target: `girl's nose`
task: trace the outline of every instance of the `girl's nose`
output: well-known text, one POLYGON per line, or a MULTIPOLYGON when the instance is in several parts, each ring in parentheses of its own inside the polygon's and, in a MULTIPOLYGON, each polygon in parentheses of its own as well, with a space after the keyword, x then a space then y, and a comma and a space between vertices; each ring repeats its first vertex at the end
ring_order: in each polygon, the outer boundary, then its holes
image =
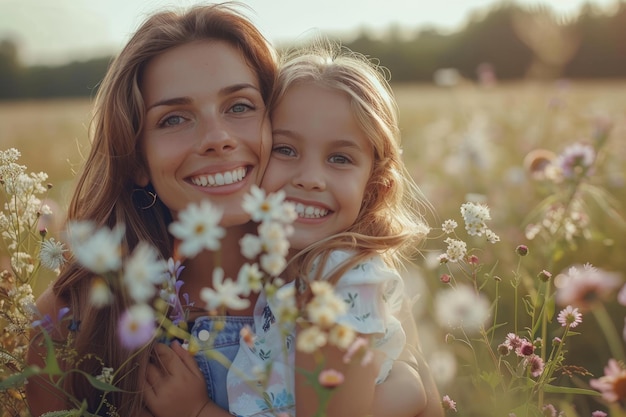
POLYGON ((297 173, 293 176, 292 181, 297 188, 301 188, 308 191, 322 191, 326 189, 326 181, 325 181, 322 168, 303 160, 297 173))

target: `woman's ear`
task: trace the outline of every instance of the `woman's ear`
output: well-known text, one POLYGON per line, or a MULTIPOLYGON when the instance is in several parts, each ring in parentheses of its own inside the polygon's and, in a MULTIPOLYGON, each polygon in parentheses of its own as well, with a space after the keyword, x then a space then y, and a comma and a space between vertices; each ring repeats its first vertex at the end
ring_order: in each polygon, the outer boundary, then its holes
POLYGON ((134 175, 133 174, 135 184, 143 188, 144 188, 150 183, 150 179, 148 174, 146 168, 141 165, 136 168, 134 175))

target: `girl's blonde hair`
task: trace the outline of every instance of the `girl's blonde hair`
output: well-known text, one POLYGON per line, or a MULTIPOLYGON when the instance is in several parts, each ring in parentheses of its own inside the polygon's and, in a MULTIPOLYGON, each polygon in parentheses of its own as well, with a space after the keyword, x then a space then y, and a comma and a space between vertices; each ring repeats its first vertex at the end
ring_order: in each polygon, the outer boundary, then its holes
MULTIPOLYGON (((276 53, 258 30, 242 13, 237 2, 194 7, 184 12, 164 11, 154 14, 145 21, 111 64, 99 88, 95 102, 95 111, 91 126, 92 145, 69 206, 67 220, 92 220, 100 227, 124 224, 126 232, 123 243, 123 253, 130 253, 142 240, 155 246, 165 259, 172 255, 172 238, 166 230, 171 218, 169 211, 160 200, 149 209, 143 210, 140 203, 133 203, 133 195, 138 193, 134 180, 146 166, 139 149, 138 140, 144 124, 145 106, 139 86, 143 72, 151 59, 173 48, 196 41, 209 40, 226 41, 240 51, 258 78, 262 96, 268 104, 277 74, 276 53)), ((102 362, 85 360, 81 366, 91 375, 99 375, 102 366, 112 367, 121 378, 113 383, 124 391, 107 394, 107 400, 121 417, 138 415, 142 402, 137 393, 141 387, 140 370, 144 370, 151 350, 150 346, 138 352, 129 352, 120 345, 116 329, 121 314, 129 305, 128 300, 118 299, 109 307, 95 308, 89 305, 89 294, 93 274, 72 260, 54 284, 54 293, 70 307, 75 323, 80 323, 78 331, 73 334, 73 346, 79 358, 94 357, 100 358, 102 362)), ((65 388, 75 398, 87 400, 91 410, 100 403, 102 392, 94 388, 83 378, 72 372, 67 379, 65 388)))
MULTIPOLYGON (((304 279, 312 270, 314 262, 324 262, 330 251, 337 249, 355 250, 355 255, 348 264, 344 265, 329 278, 334 282, 348 269, 374 253, 381 254, 390 266, 399 267, 401 262, 412 257, 418 250, 428 231, 422 211, 429 205, 403 164, 396 101, 383 69, 363 55, 327 41, 316 41, 309 46, 286 53, 281 60, 279 74, 272 101, 272 109, 276 106, 289 88, 297 84, 310 83, 345 93, 350 101, 353 112, 359 126, 369 139, 374 151, 373 166, 357 219, 347 231, 329 237, 310 246, 299 253, 291 261, 297 271, 299 279, 304 279)), ((324 268, 315 268, 319 275, 324 268)), ((320 279, 316 276, 307 279, 320 279)))

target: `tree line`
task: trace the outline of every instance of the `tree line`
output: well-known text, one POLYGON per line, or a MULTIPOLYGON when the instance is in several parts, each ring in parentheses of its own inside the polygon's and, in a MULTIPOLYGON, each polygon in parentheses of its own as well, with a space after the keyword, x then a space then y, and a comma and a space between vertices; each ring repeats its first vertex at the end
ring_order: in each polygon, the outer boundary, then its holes
MULTIPOLYGON (((473 14, 462 29, 452 33, 443 33, 435 28, 418 28, 407 34, 405 29, 393 26, 383 34, 375 34, 363 29, 355 38, 348 40, 336 39, 349 48, 374 58, 390 71, 392 82, 432 82, 436 71, 443 68, 451 68, 462 77, 472 80, 480 78, 480 72, 486 68, 498 79, 511 80, 527 78, 544 79, 567 78, 573 79, 626 78, 626 0, 619 0, 611 13, 589 4, 582 5, 576 17, 567 19, 557 15, 547 6, 522 7, 513 1, 505 0, 487 9, 473 14)), ((25 66, 20 63, 18 46, 10 39, 0 40, 0 99, 71 97, 93 96, 112 58, 104 57, 58 66, 25 66)), ((294 45, 281 45, 278 49, 290 48, 294 45)))

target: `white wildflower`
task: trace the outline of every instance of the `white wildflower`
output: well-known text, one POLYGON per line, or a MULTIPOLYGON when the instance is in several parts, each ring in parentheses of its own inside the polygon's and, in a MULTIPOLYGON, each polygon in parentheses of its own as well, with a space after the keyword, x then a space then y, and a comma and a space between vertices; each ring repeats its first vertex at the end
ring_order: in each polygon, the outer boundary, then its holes
POLYGON ((35 266, 32 257, 29 253, 25 252, 18 251, 11 254, 11 266, 13 270, 24 277, 31 275, 34 271, 35 266))
POLYGON ((258 236, 251 234, 246 234, 240 241, 241 253, 248 259, 253 259, 257 257, 263 250, 262 245, 262 240, 258 236))
POLYGON ((251 189, 249 194, 245 194, 242 207, 245 211, 250 214, 253 221, 258 222, 278 221, 286 223, 289 223, 296 219, 295 209, 289 207, 290 203, 284 203, 285 192, 281 190, 274 193, 266 194, 264 190, 255 185, 251 189))
POLYGON ((92 280, 89 295, 89 303, 96 308, 100 308, 110 304, 113 302, 113 295, 109 286, 105 280, 101 277, 94 277, 92 280))
POLYGON ((347 349, 354 341, 356 337, 356 332, 352 327, 343 325, 342 324, 338 324, 332 327, 328 335, 328 342, 331 344, 336 346, 341 349, 347 349))
POLYGON ((245 263, 240 269, 238 274, 237 281, 241 287, 242 295, 247 296, 252 292, 258 293, 262 289, 263 281, 263 274, 260 270, 258 264, 249 264, 245 263))
POLYGON ((283 257, 287 255, 289 248, 289 243, 284 225, 277 222, 264 222, 258 228, 259 237, 261 240, 261 244, 263 249, 266 253, 279 255, 283 257))
POLYGON ((206 304, 207 311, 216 311, 220 306, 237 310, 247 308, 250 304, 250 300, 240 298, 246 292, 238 283, 230 278, 224 278, 224 271, 220 268, 215 268, 213 272, 213 288, 206 287, 201 289, 200 297, 206 304))
POLYGON ((490 316, 490 304, 486 297, 481 293, 476 293, 473 289, 466 285, 462 285, 455 288, 448 288, 441 290, 436 294, 434 302, 437 320, 442 327, 446 327, 452 329, 462 328, 466 333, 473 333, 479 330, 490 316))
POLYGON ((142 241, 135 249, 132 255, 125 265, 123 278, 132 299, 137 302, 143 302, 147 301, 154 295, 156 290, 155 285, 162 284, 167 270, 167 265, 165 261, 159 258, 157 250, 152 246, 142 241))
POLYGON ((485 231, 486 237, 488 242, 494 244, 499 241, 500 241, 500 237, 490 229, 488 229, 485 231))
POLYGON ((265 271, 271 276, 278 276, 285 268, 287 263, 283 255, 269 253, 267 254, 261 255, 260 260, 261 268, 265 271))
POLYGON ((469 235, 476 236, 480 236, 487 230, 486 221, 491 220, 489 209, 486 205, 470 202, 466 202, 461 207, 461 213, 465 223, 465 227, 469 235))
POLYGON ((103 367, 100 375, 96 376, 96 380, 97 379, 103 382, 110 384, 113 382, 114 374, 114 369, 109 367, 103 367))
POLYGON ((453 233, 456 228, 458 224, 455 220, 451 219, 446 219, 442 225, 442 229, 444 233, 449 234, 453 233))
POLYGON ((39 257, 42 265, 47 268, 53 271, 57 271, 65 262, 64 254, 67 250, 64 243, 56 241, 53 237, 42 242, 39 257))
POLYGON ((467 251, 467 247, 466 243, 460 240, 450 238, 446 238, 443 242, 447 244, 447 249, 445 255, 446 261, 453 262, 458 262, 464 259, 466 255, 467 251))
POLYGON ((311 326, 307 328, 300 331, 297 337, 296 345, 298 350, 307 353, 312 353, 327 344, 327 335, 319 327, 315 326, 311 326))
POLYGON ((111 229, 104 227, 94 231, 93 223, 87 222, 71 222, 69 226, 69 240, 73 253, 81 264, 93 272, 100 274, 112 271, 116 271, 120 269, 122 264, 121 253, 121 243, 125 229, 121 224, 111 229))
POLYGON ((179 218, 169 226, 169 230, 174 236, 182 241, 180 248, 180 252, 183 256, 192 257, 196 255, 204 249, 215 251, 220 248, 220 244, 219 240, 225 235, 224 229, 219 226, 223 213, 220 209, 212 206, 208 201, 205 200, 198 204, 191 204, 184 210, 179 213, 179 218))

